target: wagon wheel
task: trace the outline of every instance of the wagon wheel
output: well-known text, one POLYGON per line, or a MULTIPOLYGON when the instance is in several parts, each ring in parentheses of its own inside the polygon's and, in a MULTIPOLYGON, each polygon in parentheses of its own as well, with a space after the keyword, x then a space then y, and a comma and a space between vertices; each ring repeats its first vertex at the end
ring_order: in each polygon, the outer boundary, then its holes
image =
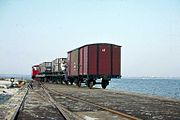
POLYGON ((70 84, 73 85, 73 81, 71 80, 70 79, 70 84))
POLYGON ((88 85, 88 86, 91 90, 94 84, 93 81, 90 81, 88 85))
POLYGON ((107 76, 103 76, 102 78, 102 82, 101 85, 103 89, 106 89, 107 85, 109 85, 109 80, 110 80, 107 76))
POLYGON ((58 84, 58 80, 57 79, 55 83, 58 84))
POLYGON ((66 80, 64 81, 66 85, 68 85, 68 81, 66 80))
POLYGON ((80 80, 77 82, 77 86, 80 87, 81 87, 81 81, 80 80))
POLYGON ((106 89, 107 85, 108 84, 104 82, 102 83, 101 84, 102 88, 105 89, 106 89))
POLYGON ((69 83, 71 84, 69 85, 73 85, 74 81, 74 79, 70 77, 67 78, 69 83))
POLYGON ((105 88, 109 85, 109 81, 107 80, 102 80, 102 81, 101 85, 103 89, 107 89, 105 88))
POLYGON ((63 82, 64 81, 60 80, 60 84, 63 84, 63 82))

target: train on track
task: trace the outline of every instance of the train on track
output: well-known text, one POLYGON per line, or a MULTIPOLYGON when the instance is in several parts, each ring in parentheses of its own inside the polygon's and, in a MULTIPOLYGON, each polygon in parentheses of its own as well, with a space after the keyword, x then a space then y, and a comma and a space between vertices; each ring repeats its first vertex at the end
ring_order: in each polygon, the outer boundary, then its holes
POLYGON ((88 44, 75 49, 67 52, 67 58, 57 58, 54 60, 50 62, 44 62, 40 64, 32 66, 32 79, 41 81, 46 82, 52 82, 70 84, 76 83, 75 84, 80 87, 81 83, 85 83, 90 89, 96 84, 101 84, 102 88, 106 88, 112 78, 121 78, 121 46, 113 44, 105 43, 98 43, 94 44, 88 44), (97 81, 97 79, 100 79, 100 82, 97 81))

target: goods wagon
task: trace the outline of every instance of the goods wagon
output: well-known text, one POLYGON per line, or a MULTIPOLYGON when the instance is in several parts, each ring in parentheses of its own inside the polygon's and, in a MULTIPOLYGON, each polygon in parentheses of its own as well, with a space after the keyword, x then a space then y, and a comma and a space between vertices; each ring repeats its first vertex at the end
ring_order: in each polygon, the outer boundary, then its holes
POLYGON ((67 58, 56 58, 56 59, 52 61, 52 72, 55 73, 62 73, 65 69, 66 71, 66 66, 67 68, 66 63, 67 58))
POLYGON ((100 43, 96 44, 88 44, 68 52, 68 77, 71 82, 75 82, 78 86, 81 86, 81 83, 86 83, 86 85, 90 88, 91 88, 96 84, 101 84, 102 88, 106 88, 107 84, 108 85, 111 78, 116 78, 121 77, 121 46, 116 45, 112 44, 103 43, 100 43), (97 78, 98 79, 100 78, 103 80, 100 82, 96 82, 97 78))
POLYGON ((52 71, 52 63, 50 62, 44 62, 39 65, 40 67, 40 73, 51 73, 52 71))

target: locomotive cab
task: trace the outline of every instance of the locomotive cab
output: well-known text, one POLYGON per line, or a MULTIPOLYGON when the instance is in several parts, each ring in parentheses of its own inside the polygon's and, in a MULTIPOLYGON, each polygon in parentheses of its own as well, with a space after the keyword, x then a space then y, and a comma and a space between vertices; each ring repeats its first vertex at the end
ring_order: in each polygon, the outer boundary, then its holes
POLYGON ((34 80, 38 79, 36 77, 36 75, 38 75, 40 71, 40 66, 39 65, 35 65, 33 66, 32 67, 32 79, 34 80))

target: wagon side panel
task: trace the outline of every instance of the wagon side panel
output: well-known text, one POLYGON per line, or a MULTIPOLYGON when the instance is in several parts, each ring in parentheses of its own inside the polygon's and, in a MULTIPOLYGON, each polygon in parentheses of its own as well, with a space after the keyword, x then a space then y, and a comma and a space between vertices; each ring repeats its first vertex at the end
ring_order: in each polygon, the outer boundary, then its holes
POLYGON ((108 44, 100 44, 98 48, 98 71, 99 75, 111 75, 111 46, 108 44))
POLYGON ((84 47, 80 48, 79 59, 79 75, 83 75, 84 61, 84 48, 82 48, 84 47))
POLYGON ((67 60, 68 62, 68 75, 71 75, 71 52, 70 53, 69 51, 67 60))
POLYGON ((70 73, 69 71, 70 74, 68 75, 73 76, 78 76, 79 70, 79 49, 77 49, 70 52, 70 73))
POLYGON ((121 74, 121 55, 120 57, 121 51, 121 47, 119 46, 113 45, 112 48, 112 75, 115 76, 120 76, 121 74))
POLYGON ((83 61, 84 59, 83 64, 84 64, 83 67, 83 75, 87 75, 88 73, 88 46, 86 46, 85 45, 84 50, 83 61))
POLYGON ((88 74, 91 75, 97 75, 97 45, 90 45, 88 51, 89 51, 88 56, 88 74))

